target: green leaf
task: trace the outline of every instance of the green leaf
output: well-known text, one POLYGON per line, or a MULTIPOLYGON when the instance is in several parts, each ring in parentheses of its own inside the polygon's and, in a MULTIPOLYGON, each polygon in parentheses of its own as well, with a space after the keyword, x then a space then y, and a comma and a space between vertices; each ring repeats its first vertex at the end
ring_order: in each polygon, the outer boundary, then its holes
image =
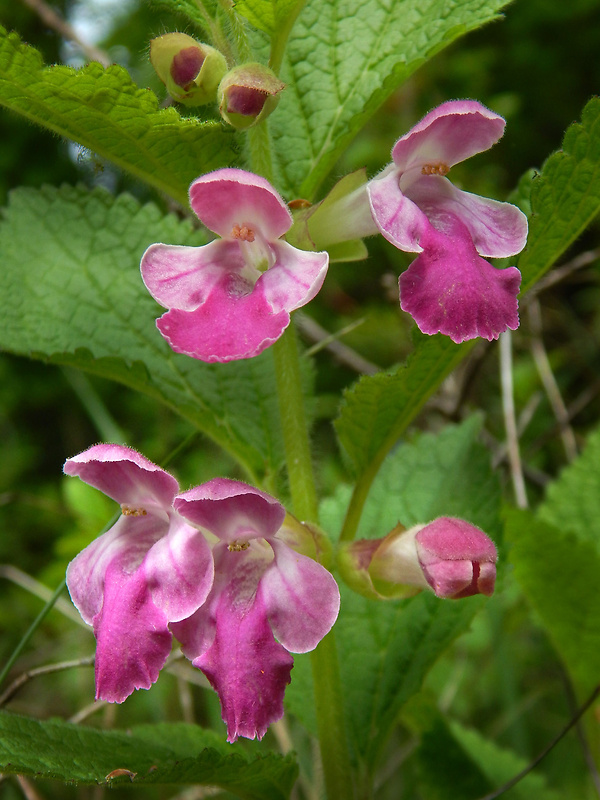
POLYGON ((593 543, 600 552, 600 428, 589 436, 584 450, 580 456, 564 469, 558 479, 549 485, 546 498, 539 509, 539 517, 559 529, 574 532, 581 540, 593 543))
MULTIPOLYGON (((493 785, 497 787, 502 786, 524 770, 529 764, 528 760, 484 737, 477 731, 465 727, 456 721, 452 721, 449 725, 451 736, 461 747, 475 764, 493 785)), ((520 780, 516 786, 502 795, 508 800, 560 800, 564 796, 548 787, 546 779, 542 774, 531 772, 520 780)))
POLYGON ((288 16, 298 4, 298 0, 237 0, 235 7, 236 12, 245 17, 255 27, 271 35, 276 32, 288 16))
POLYGON ((271 754, 264 756, 248 757, 241 748, 228 746, 213 732, 182 723, 135 726, 125 731, 102 731, 58 721, 38 721, 0 711, 0 768, 1 772, 57 779, 66 782, 115 785, 186 784, 215 785, 249 800, 286 800, 298 775, 294 757, 271 754))
POLYGON ((292 31, 281 77, 288 84, 277 110, 270 120, 282 186, 293 195, 310 199, 349 143, 391 93, 428 59, 466 32, 494 19, 507 0, 330 0, 309 0, 292 31))
POLYGON ((77 367, 125 384, 160 400, 191 421, 238 460, 253 477, 278 468, 284 459, 279 430, 273 358, 269 351, 256 358, 225 364, 208 364, 173 352, 155 328, 155 320, 162 312, 143 286, 139 271, 140 257, 152 242, 194 245, 204 244, 203 234, 192 231, 190 223, 178 221, 173 215, 165 216, 153 205, 142 206, 127 194, 114 199, 107 191, 64 186, 60 189, 47 187, 41 190, 20 189, 13 192, 0 227, 0 306, 4 323, 0 327, 0 346, 10 352, 77 367))
MULTIPOLYGON (((364 762, 369 770, 373 770, 404 703, 419 690, 428 671, 456 637, 465 632, 474 616, 485 601, 480 596, 458 601, 441 601, 428 591, 407 601, 371 601, 342 587, 343 594, 340 618, 334 629, 339 652, 350 740, 355 760, 364 762)), ((441 515, 462 516, 491 533, 499 531, 500 487, 489 465, 489 455, 476 440, 482 422, 477 416, 458 426, 450 426, 438 435, 423 435, 413 444, 404 444, 388 458, 375 481, 366 505, 359 533, 360 538, 384 537, 399 521, 408 526, 429 521, 441 515)), ((288 707, 313 731, 312 707, 308 702, 310 679, 306 661, 297 660, 287 698, 288 707)), ((340 528, 350 491, 343 487, 322 504, 321 522, 325 530, 333 534, 340 528)))
POLYGON ((443 335, 429 336, 415 334, 417 341, 416 347, 405 365, 392 372, 361 377, 344 395, 338 419, 334 423, 340 445, 349 458, 355 474, 359 474, 375 462, 380 461, 391 448, 420 411, 427 400, 469 351, 473 343, 457 345, 443 335))
POLYGON ((521 291, 525 292, 550 268, 590 223, 600 210, 600 97, 589 101, 583 111, 581 123, 574 123, 567 129, 561 150, 551 155, 544 165, 540 176, 532 181, 531 202, 532 211, 527 247, 519 258, 517 264, 523 275, 521 291))
MULTIPOLYGON (((413 443, 401 443, 395 453, 387 458, 377 476, 366 504, 357 533, 358 538, 372 539, 385 536, 400 522, 406 527, 432 520, 439 516, 462 516, 492 534, 499 533, 500 495, 498 479, 491 469, 488 451, 476 441, 481 427, 481 417, 473 415, 460 426, 448 426, 438 434, 423 434, 413 443)), ((339 532, 339 527, 349 492, 349 487, 341 487, 333 497, 322 502, 321 525, 335 537, 339 532)))
POLYGON ((95 61, 78 70, 62 66, 43 67, 40 53, 0 27, 0 104, 57 133, 82 145, 186 206, 188 185, 201 174, 230 164, 235 160, 233 136, 217 123, 199 121, 193 118, 181 118, 174 108, 159 110, 157 97, 148 89, 140 89, 134 84, 126 70, 116 64, 105 69, 95 61))
POLYGON ((507 513, 506 535, 512 546, 508 557, 514 564, 514 573, 527 598, 539 615, 555 646, 582 692, 587 693, 597 684, 600 673, 600 596, 598 589, 600 582, 600 557, 595 545, 537 519, 529 512, 513 509, 507 513))
POLYGON ((419 787, 425 800, 452 800, 459 797, 463 800, 478 800, 492 789, 492 785, 487 779, 483 770, 474 762, 451 734, 445 721, 440 715, 436 715, 434 722, 422 733, 421 742, 416 752, 419 775, 419 787))

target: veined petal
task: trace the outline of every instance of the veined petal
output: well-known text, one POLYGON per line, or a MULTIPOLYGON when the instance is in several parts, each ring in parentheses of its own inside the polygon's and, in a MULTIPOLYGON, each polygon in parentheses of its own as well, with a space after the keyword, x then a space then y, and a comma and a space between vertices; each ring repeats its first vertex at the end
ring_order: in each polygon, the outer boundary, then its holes
POLYGON ((191 207, 205 226, 224 238, 230 238, 234 225, 251 227, 260 231, 264 238, 270 241, 280 238, 291 227, 292 217, 284 201, 265 178, 243 170, 234 168, 224 168, 199 177, 191 184, 189 193, 191 207))
POLYGON ((399 249, 410 252, 421 252, 423 248, 420 244, 420 240, 430 224, 425 213, 400 190, 399 181, 400 176, 395 167, 391 165, 367 185, 367 189, 373 217, 377 226, 384 237, 399 249))
POLYGON ((222 715, 228 730, 227 741, 234 742, 239 736, 262 739, 270 724, 283 717, 283 702, 285 687, 289 683, 293 659, 281 644, 276 642, 267 620, 266 610, 259 595, 248 605, 239 603, 233 584, 219 594, 215 615, 216 621, 216 632, 212 647, 192 662, 203 671, 219 696, 222 708, 222 715))
POLYGON ((285 509, 275 498, 240 481, 222 478, 216 478, 180 494, 175 498, 174 507, 182 516, 194 524, 205 528, 225 542, 241 539, 245 540, 272 536, 279 530, 285 518, 285 509))
POLYGON ((432 110, 406 134, 397 141, 392 150, 392 158, 399 171, 403 172, 412 167, 443 164, 448 168, 476 154, 491 148, 502 136, 505 128, 505 120, 476 101, 468 100, 457 100, 444 103, 432 110))
POLYGON ((329 631, 337 619, 340 605, 340 595, 336 581, 326 569, 312 559, 297 553, 282 542, 272 539, 270 543, 275 555, 275 560, 260 580, 258 595, 261 598, 274 634, 287 650, 300 653, 311 651, 329 631))
POLYGON ((316 252, 299 250, 283 240, 271 244, 276 256, 276 262, 272 267, 262 274, 258 282, 267 301, 276 313, 283 310, 289 313, 303 306, 315 297, 322 285, 328 269, 329 257, 328 252, 316 252))
POLYGON ((516 268, 496 269, 478 255, 466 227, 452 215, 447 215, 445 233, 431 228, 423 238, 424 251, 400 277, 400 303, 403 310, 411 314, 422 332, 428 334, 443 333, 458 343, 478 337, 493 340, 508 328, 515 330, 519 325, 517 296, 520 284, 520 273, 516 268))
POLYGON ((272 560, 272 549, 263 541, 252 540, 246 550, 232 550, 223 542, 214 546, 215 582, 207 601, 192 617, 171 625, 171 629, 182 645, 182 650, 195 666, 203 671, 219 695, 224 719, 228 729, 228 740, 233 742, 241 735, 249 738, 262 737, 270 724, 282 716, 285 686, 289 683, 293 660, 287 651, 275 641, 267 619, 267 612, 257 588, 272 560))
POLYGON ((177 481, 169 474, 129 447, 113 444, 98 444, 66 461, 64 467, 65 474, 79 477, 85 482, 101 491, 119 503, 133 508, 146 510, 151 507, 170 508, 174 497, 179 489, 177 481))
POLYGON ((213 583, 214 571, 212 552, 202 533, 176 517, 172 522, 168 534, 155 543, 148 553, 142 568, 155 605, 163 611, 169 621, 178 621, 190 616, 205 602, 213 583))
MULTIPOLYGON (((175 308, 186 311, 192 311, 202 304, 210 294, 213 288, 228 274, 233 275, 242 273, 247 266, 238 242, 232 241, 216 240, 204 246, 196 247, 156 244, 151 245, 142 256, 141 269, 142 278, 148 290, 157 302, 166 308, 175 308)), ((259 277, 257 270, 254 280, 259 277)))
POLYGON ((104 598, 101 610, 94 619, 94 630, 97 641, 95 666, 96 682, 96 698, 121 703, 136 689, 148 689, 156 680, 170 652, 172 640, 164 613, 154 605, 142 571, 127 574, 116 559, 108 566, 105 577, 104 598))
POLYGON ((256 356, 278 339, 289 324, 290 318, 288 311, 274 312, 259 285, 251 287, 245 281, 237 282, 234 276, 225 274, 219 282, 213 286, 211 293, 203 304, 194 311, 181 311, 173 308, 157 320, 157 327, 174 351, 208 362, 223 362, 256 356))
POLYGON ((409 196, 427 215, 433 226, 437 228, 436 219, 441 217, 442 227, 448 215, 455 215, 467 228, 476 249, 480 256, 502 258, 517 254, 523 249, 526 243, 528 228, 527 218, 523 212, 512 204, 478 196, 458 189, 446 178, 432 175, 420 177, 410 188, 409 196))
POLYGON ((91 625, 95 617, 102 608, 107 571, 113 562, 118 563, 122 571, 132 573, 137 569, 153 545, 167 533, 169 522, 155 515, 145 516, 121 516, 112 528, 92 542, 71 561, 67 569, 66 581, 72 600, 85 622, 91 625))

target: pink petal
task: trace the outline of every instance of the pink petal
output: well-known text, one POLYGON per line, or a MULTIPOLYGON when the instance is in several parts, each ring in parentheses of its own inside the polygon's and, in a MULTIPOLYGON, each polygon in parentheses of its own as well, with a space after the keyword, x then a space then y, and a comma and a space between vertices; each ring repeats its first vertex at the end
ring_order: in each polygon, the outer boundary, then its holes
POLYGON ((179 488, 176 480, 169 474, 132 449, 124 446, 113 444, 99 444, 66 461, 64 468, 65 474, 79 477, 85 482, 101 491, 119 503, 133 507, 147 509, 158 506, 166 509, 171 507, 173 499, 179 488))
POLYGON ((267 611, 257 589, 265 571, 269 567, 271 548, 263 542, 253 540, 247 550, 230 551, 225 543, 219 543, 214 547, 215 565, 215 584, 205 604, 190 618, 171 625, 171 629, 182 644, 183 651, 196 667, 201 668, 219 695, 228 732, 228 740, 232 742, 239 736, 262 738, 269 725, 282 716, 285 686, 289 683, 293 660, 284 648, 275 641, 267 619, 267 611))
POLYGON ((206 362, 223 362, 256 356, 278 339, 289 324, 290 316, 286 310, 274 312, 258 285, 253 289, 246 287, 244 294, 229 275, 225 274, 200 308, 190 312, 173 309, 162 316, 157 322, 158 329, 175 352, 182 353, 206 362))
POLYGON ((367 188, 372 214, 376 224, 383 236, 396 247, 402 250, 410 252, 421 252, 423 248, 420 244, 420 240, 430 224, 425 213, 411 200, 401 192, 399 182, 400 176, 397 170, 392 165, 379 176, 370 181, 367 188))
POLYGON ((285 203, 267 180, 255 174, 234 168, 224 168, 200 177, 190 185, 190 201, 192 208, 205 226, 224 238, 229 238, 234 225, 242 226, 246 225, 252 229, 259 230, 265 239, 269 241, 276 240, 288 231, 292 223, 292 217, 285 203))
POLYGON ((234 742, 239 736, 262 739, 270 724, 283 717, 283 700, 286 685, 290 682, 290 676, 293 660, 285 648, 276 642, 267 620, 266 610, 259 595, 250 605, 239 604, 234 587, 229 587, 220 594, 216 610, 216 634, 210 649, 192 662, 203 671, 218 694, 221 702, 223 718, 227 726, 229 742, 234 742))
POLYGON ((325 568, 310 558, 301 555, 276 539, 269 541, 275 553, 275 561, 266 571, 260 581, 258 593, 267 612, 269 621, 276 637, 288 651, 303 653, 312 650, 329 631, 337 619, 340 605, 340 593, 335 579, 325 568))
POLYGON ((415 541, 420 564, 428 582, 438 596, 456 599, 482 593, 489 596, 493 593, 495 583, 497 552, 494 544, 486 534, 474 525, 460 519, 442 517, 425 526, 416 534, 415 541))
POLYGON ((406 134, 397 141, 392 151, 392 158, 398 169, 403 172, 410 168, 428 164, 436 165, 440 163, 450 167, 493 146, 503 135, 505 124, 504 119, 476 101, 466 100, 457 100, 444 103, 432 110, 406 134))
POLYGON ((167 533, 169 524, 166 518, 150 514, 141 517, 121 516, 111 529, 96 539, 73 559, 67 569, 67 585, 73 602, 86 623, 93 624, 94 617, 100 612, 103 602, 106 574, 112 562, 118 562, 123 570, 130 573, 137 569, 152 546, 167 533))
POLYGON ((421 528, 415 537, 420 561, 427 564, 439 560, 460 560, 464 559, 494 563, 497 558, 497 550, 492 540, 478 527, 462 519, 446 517, 441 517, 421 528))
POLYGON ((452 215, 447 215, 445 232, 430 228, 421 240, 425 250, 400 277, 400 292, 401 308, 412 315, 421 331, 427 334, 443 333, 457 343, 478 337, 493 340, 508 328, 515 330, 519 325, 517 296, 520 284, 520 273, 515 267, 497 270, 478 255, 466 227, 452 215))
POLYGON ((259 283, 267 301, 275 311, 285 310, 289 313, 305 305, 314 298, 322 286, 328 269, 329 257, 327 252, 302 251, 283 241, 271 244, 276 257, 276 263, 261 276, 259 283))
POLYGON ((168 535, 162 538, 150 549, 143 565, 143 570, 154 604, 163 611, 169 621, 178 621, 190 616, 204 603, 212 587, 214 572, 212 552, 202 533, 188 525, 181 519, 176 518, 172 521, 168 535))
POLYGON ((527 217, 514 205, 485 198, 459 190, 446 178, 432 175, 421 177, 410 186, 408 193, 411 200, 423 210, 434 227, 438 227, 436 220, 440 218, 442 229, 445 219, 450 215, 455 216, 467 227, 476 250, 481 256, 502 258, 518 254, 525 246, 528 230, 527 217))
POLYGON ((242 482, 223 478, 216 478, 179 495, 174 502, 174 507, 181 515, 194 524, 205 528, 225 542, 272 536, 279 530, 285 517, 285 509, 275 498, 242 482))
POLYGON ((94 630, 97 640, 95 668, 96 680, 96 698, 121 703, 136 689, 148 689, 156 680, 171 650, 172 636, 168 630, 166 617, 153 603, 142 572, 138 571, 130 574, 123 570, 116 559, 108 567, 105 577, 104 600, 101 610, 94 619, 94 630))
MULTIPOLYGON (((154 244, 145 251, 141 261, 141 270, 142 278, 150 294, 165 308, 175 308, 186 311, 192 311, 206 301, 216 284, 223 280, 224 272, 234 275, 242 273, 246 264, 238 242, 232 241, 216 240, 202 247, 194 247, 154 244)), ((251 289, 260 274, 257 270, 248 288, 251 289)))

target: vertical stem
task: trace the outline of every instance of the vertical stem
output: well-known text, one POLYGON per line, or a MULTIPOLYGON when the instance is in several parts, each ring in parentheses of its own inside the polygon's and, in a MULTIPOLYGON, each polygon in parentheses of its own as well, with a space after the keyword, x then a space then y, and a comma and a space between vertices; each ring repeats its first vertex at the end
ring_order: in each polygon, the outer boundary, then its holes
POLYGON ((308 428, 302 390, 302 385, 295 328, 291 324, 283 335, 273 346, 275 363, 280 417, 284 440, 290 492, 295 515, 302 521, 318 522, 318 504, 308 434, 308 428))
MULTIPOLYGON (((304 521, 318 522, 318 503, 311 457, 307 422, 302 391, 300 368, 295 330, 291 324, 284 334, 273 347, 274 351, 280 414, 284 440, 290 490, 295 515, 304 521)), ((329 800, 351 800, 353 793, 350 762, 345 729, 340 672, 334 635, 331 631, 311 654, 316 713, 326 789, 329 800)))

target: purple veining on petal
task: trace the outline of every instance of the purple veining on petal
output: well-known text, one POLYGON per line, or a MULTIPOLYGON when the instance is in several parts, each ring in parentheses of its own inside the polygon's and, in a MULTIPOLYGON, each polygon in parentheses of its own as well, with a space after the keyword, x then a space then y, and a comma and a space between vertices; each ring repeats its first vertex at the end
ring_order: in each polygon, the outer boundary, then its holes
POLYGON ((425 249, 399 278, 401 308, 412 315, 422 332, 428 334, 443 333, 458 343, 480 336, 489 340, 496 339, 504 330, 517 328, 519 324, 517 296, 521 278, 517 268, 495 269, 477 254, 467 229, 457 218, 447 215, 447 230, 443 233, 431 228, 421 241, 425 249))

